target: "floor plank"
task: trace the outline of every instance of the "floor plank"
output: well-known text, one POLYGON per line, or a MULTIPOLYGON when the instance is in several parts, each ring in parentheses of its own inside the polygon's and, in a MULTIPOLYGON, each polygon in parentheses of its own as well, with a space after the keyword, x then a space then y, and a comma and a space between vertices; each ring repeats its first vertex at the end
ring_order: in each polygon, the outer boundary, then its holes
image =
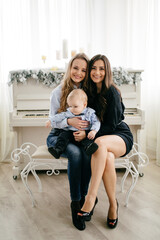
MULTIPOLYGON (((102 182, 98 194, 99 201, 94 212, 94 215, 91 222, 86 222, 86 231, 79 231, 73 226, 71 221, 69 189, 67 173, 63 172, 58 176, 47 176, 44 172, 38 173, 42 183, 43 192, 39 194, 37 185, 32 175, 29 175, 29 180, 28 182, 32 189, 37 203, 35 208, 32 207, 30 198, 23 185, 21 179, 13 180, 12 175, 12 168, 10 164, 4 163, 0 163, 0 239, 5 240, 52 240, 66 240, 70 239, 83 240, 122 240, 126 239, 133 240, 137 239, 142 240, 158 239, 160 235, 160 166, 159 168, 153 160, 144 170, 144 177, 139 177, 138 182, 131 195, 128 207, 124 207, 125 193, 120 192, 120 182, 124 173, 122 170, 117 170, 117 196, 119 203, 119 222, 117 227, 115 230, 111 230, 106 227, 106 220, 108 209, 108 203, 105 191, 102 182)), ((131 178, 128 177, 125 184, 125 191, 131 182, 131 178)))

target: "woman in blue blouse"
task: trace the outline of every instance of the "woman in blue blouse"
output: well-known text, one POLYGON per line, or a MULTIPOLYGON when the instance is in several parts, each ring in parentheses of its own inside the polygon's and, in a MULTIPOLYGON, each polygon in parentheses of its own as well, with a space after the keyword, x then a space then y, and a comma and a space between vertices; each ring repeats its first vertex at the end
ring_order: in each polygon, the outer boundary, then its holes
POLYGON ((123 156, 129 153, 132 147, 133 143, 133 137, 131 132, 127 124, 123 121, 124 117, 124 107, 121 96, 120 92, 113 82, 112 78, 112 74, 110 64, 106 56, 102 55, 96 55, 91 59, 89 69, 88 96, 89 101, 88 106, 94 109, 101 122, 101 126, 99 131, 96 136, 97 137, 95 141, 99 147, 97 151, 92 155, 91 162, 91 169, 92 175, 90 185, 86 199, 84 204, 81 210, 77 215, 79 220, 83 223, 85 229, 85 221, 92 217, 91 216, 96 203, 96 198, 101 179, 103 180, 104 185, 110 204, 107 217, 107 226, 110 228, 116 228, 118 221, 118 203, 116 199, 116 174, 114 162, 116 158, 123 156))
MULTIPOLYGON (((85 138, 85 132, 80 130, 88 127, 88 122, 77 118, 64 119, 64 120, 60 122, 52 121, 53 117, 56 113, 66 111, 67 103, 67 96, 73 89, 78 88, 84 88, 88 82, 88 68, 89 62, 88 58, 84 53, 80 53, 73 57, 69 63, 68 68, 65 75, 62 83, 53 90, 51 95, 50 116, 50 120, 52 129, 47 139, 47 144, 48 148, 54 147, 56 143, 57 137, 54 128, 58 128, 63 129, 69 125, 74 127, 80 131, 74 132, 74 137, 76 141, 80 141, 85 138)), ((84 230, 84 224, 77 219, 77 213, 83 205, 88 189, 91 174, 90 163, 90 156, 87 156, 83 149, 71 143, 69 143, 67 147, 63 156, 67 156, 68 160, 68 176, 70 188, 71 203, 72 219, 74 226, 80 230, 84 230)))

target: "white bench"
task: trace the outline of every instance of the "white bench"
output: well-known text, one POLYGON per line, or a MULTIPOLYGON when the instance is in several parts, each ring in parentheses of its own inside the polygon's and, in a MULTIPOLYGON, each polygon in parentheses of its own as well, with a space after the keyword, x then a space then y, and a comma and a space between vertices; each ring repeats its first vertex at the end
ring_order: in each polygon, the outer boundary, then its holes
MULTIPOLYGON (((39 190, 41 192, 42 192, 42 188, 41 181, 37 174, 36 170, 45 168, 49 170, 46 172, 48 176, 53 175, 51 174, 59 175, 60 171, 59 170, 67 169, 68 160, 67 159, 62 157, 58 159, 55 159, 48 151, 47 145, 43 145, 38 147, 34 144, 28 142, 23 144, 22 143, 21 147, 16 149, 12 151, 11 156, 12 161, 16 162, 16 163, 20 161, 22 155, 23 156, 28 157, 29 160, 27 164, 21 172, 21 176, 23 183, 29 194, 32 202, 32 206, 35 206, 35 200, 32 192, 28 184, 28 174, 31 172, 35 178, 38 184, 39 190), (30 153, 30 149, 31 147, 35 149, 34 153, 32 154, 30 153)), ((124 158, 122 158, 116 159, 115 164, 115 168, 125 168, 126 170, 121 181, 121 190, 123 193, 124 189, 124 184, 127 177, 130 174, 132 178, 132 181, 130 186, 126 194, 125 202, 125 206, 128 206, 128 203, 130 195, 137 182, 139 174, 133 162, 132 161, 133 158, 138 157, 139 165, 140 163, 142 167, 148 164, 149 160, 147 155, 143 153, 138 151, 139 148, 137 144, 135 143, 130 153, 124 158)))

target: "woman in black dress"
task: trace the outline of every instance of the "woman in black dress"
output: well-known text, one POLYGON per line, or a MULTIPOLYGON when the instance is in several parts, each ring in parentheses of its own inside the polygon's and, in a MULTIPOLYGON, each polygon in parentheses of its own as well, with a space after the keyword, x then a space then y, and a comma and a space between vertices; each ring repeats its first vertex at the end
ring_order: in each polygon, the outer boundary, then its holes
POLYGON ((109 228, 116 228, 118 221, 118 202, 116 198, 116 183, 115 158, 119 157, 124 156, 129 153, 132 148, 133 142, 133 136, 128 126, 124 121, 124 106, 122 101, 121 94, 119 90, 113 82, 111 69, 109 61, 106 56, 102 55, 96 55, 90 60, 90 64, 89 71, 90 72, 89 79, 88 88, 87 90, 89 102, 88 106, 96 110, 96 113, 99 118, 101 122, 101 128, 97 134, 95 142, 97 143, 99 147, 97 151, 92 155, 91 162, 92 175, 90 185, 86 199, 84 204, 81 210, 78 214, 78 219, 83 223, 85 229, 85 220, 90 220, 92 214, 95 206, 97 202, 97 192, 102 178, 104 185, 110 204, 107 217, 107 224, 109 228))

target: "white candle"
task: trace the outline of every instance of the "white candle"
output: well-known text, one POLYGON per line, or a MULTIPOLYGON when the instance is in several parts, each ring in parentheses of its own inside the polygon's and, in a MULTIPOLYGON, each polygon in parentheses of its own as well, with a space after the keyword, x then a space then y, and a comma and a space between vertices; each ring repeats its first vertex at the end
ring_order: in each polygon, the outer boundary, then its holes
POLYGON ((66 58, 64 59, 68 58, 68 43, 67 39, 64 39, 63 42, 63 58, 66 58))
POLYGON ((56 50, 56 60, 60 60, 61 58, 61 54, 60 50, 56 50))

